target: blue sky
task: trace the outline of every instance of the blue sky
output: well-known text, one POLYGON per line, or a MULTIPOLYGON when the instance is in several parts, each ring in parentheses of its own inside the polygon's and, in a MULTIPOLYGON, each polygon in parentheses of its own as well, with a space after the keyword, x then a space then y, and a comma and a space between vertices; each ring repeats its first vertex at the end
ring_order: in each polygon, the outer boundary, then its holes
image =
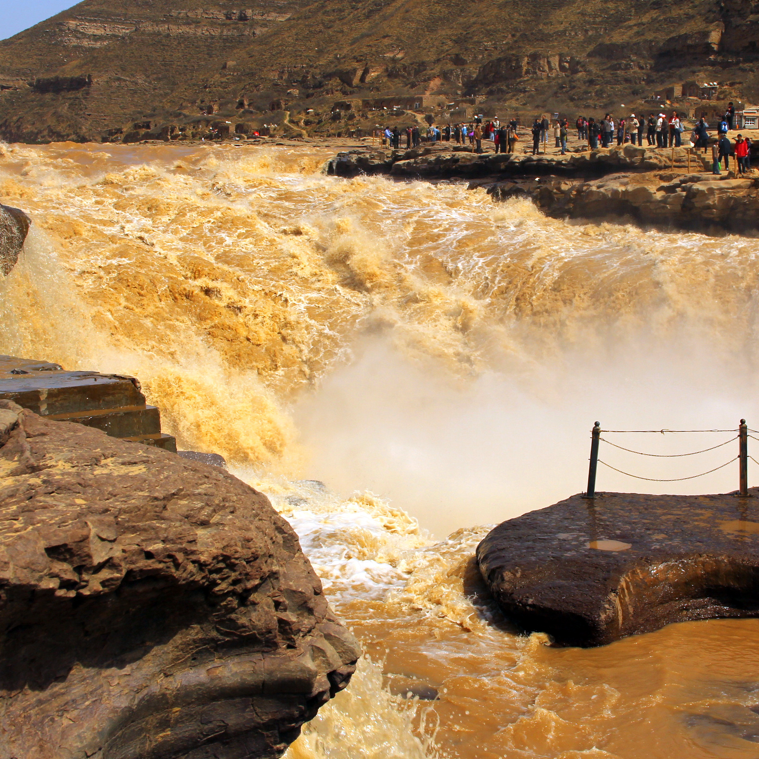
POLYGON ((60 12, 77 4, 80 0, 0 0, 0 39, 8 38, 60 12))

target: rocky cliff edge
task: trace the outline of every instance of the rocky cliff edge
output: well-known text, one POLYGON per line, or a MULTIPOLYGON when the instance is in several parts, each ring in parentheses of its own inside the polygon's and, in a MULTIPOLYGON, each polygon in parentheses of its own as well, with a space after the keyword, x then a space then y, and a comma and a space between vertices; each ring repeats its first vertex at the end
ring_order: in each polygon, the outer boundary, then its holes
POLYGON ((271 507, 266 497, 222 470, 133 443, 127 443, 80 425, 49 421, 4 400, 0 412, 0 755, 28 759, 231 759, 278 757, 322 704, 348 683, 360 651, 355 640, 331 615, 320 584, 290 527, 271 507))

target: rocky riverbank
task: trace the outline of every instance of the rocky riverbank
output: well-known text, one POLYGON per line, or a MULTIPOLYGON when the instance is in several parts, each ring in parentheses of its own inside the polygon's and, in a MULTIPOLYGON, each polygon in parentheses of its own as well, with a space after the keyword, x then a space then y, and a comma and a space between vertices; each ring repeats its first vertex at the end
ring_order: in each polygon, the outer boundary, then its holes
MULTIPOLYGON (((630 145, 620 149, 583 151, 564 156, 552 154, 533 155, 524 153, 496 154, 489 152, 478 154, 468 147, 440 143, 404 151, 386 151, 368 147, 341 152, 326 165, 327 174, 344 177, 352 177, 360 175, 387 175, 399 178, 432 180, 498 178, 524 178, 540 176, 558 176, 570 178, 592 178, 622 171, 652 171, 665 169, 672 166, 672 156, 664 152, 658 152, 630 145)), ((688 158, 681 149, 675 156, 677 166, 688 158)))
POLYGON ((680 174, 673 172, 648 172, 640 174, 615 174, 595 180, 576 180, 553 177, 498 182, 488 188, 488 192, 498 201, 516 197, 528 197, 549 216, 637 223, 646 226, 667 229, 688 230, 714 234, 728 232, 750 235, 756 234, 759 227, 759 178, 734 178, 726 174, 717 176, 710 173, 680 174))
POLYGON ((0 684, 2 724, 0 754, 28 759, 78 759, 85 757, 136 759, 278 757, 325 701, 347 684, 360 652, 355 640, 332 616, 317 578, 289 525, 271 507, 266 497, 220 469, 156 449, 107 437, 103 432, 77 424, 49 421, 8 401, 0 401, 0 684))
POLYGON ((504 613, 526 630, 549 632, 558 644, 585 647, 603 645, 626 636, 652 631, 674 622, 703 619, 759 616, 759 489, 751 489, 747 498, 734 495, 664 496, 603 493, 590 500, 577 496, 500 524, 478 546, 477 559, 482 576, 504 613))
POLYGON ((497 201, 527 196, 549 216, 637 223, 658 228, 700 231, 715 234, 727 232, 754 234, 758 230, 759 208, 759 175, 752 173, 742 177, 726 173, 717 176, 708 171, 703 153, 689 153, 684 148, 662 151, 627 145, 621 148, 603 149, 564 156, 552 155, 513 155, 477 154, 466 148, 428 147, 415 150, 389 152, 367 149, 347 151, 339 154, 327 164, 326 171, 334 176, 383 175, 405 180, 418 179, 433 181, 467 181, 470 187, 484 187, 497 201))

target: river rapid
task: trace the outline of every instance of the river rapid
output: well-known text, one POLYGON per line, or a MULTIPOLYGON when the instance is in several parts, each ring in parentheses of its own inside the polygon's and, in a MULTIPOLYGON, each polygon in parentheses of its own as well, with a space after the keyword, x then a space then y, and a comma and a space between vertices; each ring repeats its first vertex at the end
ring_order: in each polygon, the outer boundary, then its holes
MULTIPOLYGON (((331 151, 313 146, 107 146, 61 144, 41 147, 0 145, 0 202, 26 209, 34 223, 18 266, 0 284, 0 352, 62 363, 66 368, 135 374, 180 447, 222 453, 235 474, 264 492, 294 527, 337 612, 359 637, 367 653, 348 689, 324 708, 288 751, 287 759, 641 759, 759 757, 759 619, 684 623, 593 650, 552 648, 544 635, 520 636, 489 602, 473 562, 473 550, 492 524, 582 491, 586 479, 590 429, 595 420, 612 429, 735 429, 741 416, 759 426, 756 329, 759 240, 645 231, 626 225, 573 223, 546 218, 527 200, 496 204, 483 192, 458 184, 396 183, 384 178, 335 179, 321 173, 331 151)), ((737 453, 737 444, 690 459, 645 459, 605 447, 601 456, 609 465, 653 480, 684 477, 722 465, 737 453)), ((602 465, 598 490, 692 493, 735 490, 737 462, 703 478, 673 483, 632 480, 602 465)), ((730 439, 734 433, 626 436, 623 446, 658 453, 695 450, 730 439)))

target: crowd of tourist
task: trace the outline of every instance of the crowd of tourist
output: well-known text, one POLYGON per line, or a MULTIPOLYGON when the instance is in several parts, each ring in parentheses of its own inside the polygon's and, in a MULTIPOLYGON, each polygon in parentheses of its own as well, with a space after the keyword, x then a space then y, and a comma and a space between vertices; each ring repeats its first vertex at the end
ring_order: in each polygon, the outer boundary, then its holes
MULTIPOLYGON (((672 111, 670 115, 664 113, 636 114, 617 119, 609 112, 600 120, 579 116, 574 123, 577 140, 589 149, 606 148, 628 144, 653 147, 662 149, 681 147, 684 143, 683 134, 689 131, 687 145, 707 152, 712 135, 709 125, 702 116, 692 128, 687 128, 678 111, 672 111)), ((382 134, 383 143, 395 149, 419 147, 423 141, 427 143, 443 142, 470 146, 477 152, 483 152, 483 143, 492 144, 496 153, 514 153, 520 136, 520 126, 516 117, 502 123, 497 117, 491 120, 475 119, 470 123, 448 124, 442 127, 433 124, 426 127, 386 128, 382 134)), ((735 129, 735 108, 731 102, 717 127, 716 139, 712 146, 713 167, 718 174, 722 163, 729 169, 729 157, 734 155, 740 175, 750 170, 751 141, 740 134, 732 142, 727 134, 735 129)), ((547 151, 548 137, 552 130, 556 148, 562 155, 566 154, 571 124, 567 118, 556 119, 552 122, 545 117, 536 117, 529 131, 532 137, 532 151, 534 155, 547 151)))

